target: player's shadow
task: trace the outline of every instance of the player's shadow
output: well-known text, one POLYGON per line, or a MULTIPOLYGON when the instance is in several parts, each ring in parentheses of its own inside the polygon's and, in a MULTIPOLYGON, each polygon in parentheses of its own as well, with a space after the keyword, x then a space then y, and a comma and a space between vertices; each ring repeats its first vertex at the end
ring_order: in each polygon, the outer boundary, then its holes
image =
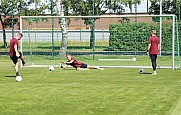
POLYGON ((70 68, 66 69, 62 69, 65 70, 69 70, 67 71, 71 70, 75 70, 73 71, 77 70, 73 68, 70 68))
POLYGON ((4 76, 6 77, 13 78, 17 76, 9 75, 11 76, 4 76))

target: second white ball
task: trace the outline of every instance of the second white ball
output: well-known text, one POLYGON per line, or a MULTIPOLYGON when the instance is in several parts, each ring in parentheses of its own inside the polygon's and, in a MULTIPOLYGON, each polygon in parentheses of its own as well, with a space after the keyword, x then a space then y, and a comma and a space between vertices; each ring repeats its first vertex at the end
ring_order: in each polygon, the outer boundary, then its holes
POLYGON ((49 71, 54 71, 54 66, 50 66, 49 69, 49 71))

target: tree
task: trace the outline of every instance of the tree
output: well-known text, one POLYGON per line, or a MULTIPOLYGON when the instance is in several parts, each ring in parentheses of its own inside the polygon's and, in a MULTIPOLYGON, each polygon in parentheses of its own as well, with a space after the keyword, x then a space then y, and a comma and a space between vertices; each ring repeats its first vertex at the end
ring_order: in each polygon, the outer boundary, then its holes
MULTIPOLYGON (((61 58, 66 57, 67 44, 68 34, 66 30, 66 25, 65 18, 61 18, 59 19, 60 23, 60 27, 62 32, 62 41, 60 51, 60 56, 63 57, 61 58)), ((62 4, 62 0, 57 0, 56 3, 57 7, 57 11, 58 15, 63 16, 64 16, 64 10, 63 12, 64 4, 62 4)))
MULTIPOLYGON (((92 16, 92 11, 93 11, 92 7, 93 1, 94 1, 95 5, 94 6, 94 15, 101 15, 107 13, 105 12, 116 13, 120 14, 125 11, 124 10, 124 9, 120 1, 119 0, 67 0, 63 0, 64 7, 64 11, 65 15, 75 15, 88 16, 92 16)), ((91 22, 90 20, 86 19, 85 20, 85 24, 90 24, 91 22)))
MULTIPOLYGON (((3 46, 6 48, 7 47, 6 36, 5 32, 5 28, 9 26, 12 26, 10 21, 11 17, 10 14, 12 14, 12 4, 13 2, 9 0, 10 1, 6 0, 3 0, 1 1, 0 10, 1 8, 0 13, 0 21, 2 26, 3 34, 3 44, 4 42, 3 46)), ((18 21, 13 21, 16 22, 18 21)))
MULTIPOLYGON (((132 5, 135 4, 140 4, 141 2, 141 0, 118 0, 116 1, 121 1, 124 5, 129 7, 130 11, 131 14, 133 12, 132 5)), ((143 1, 144 0, 142 0, 142 1, 143 1)))
MULTIPOLYGON (((162 3, 162 13, 165 14, 176 14, 176 9, 177 11, 176 4, 176 0, 163 0, 162 3)), ((152 14, 160 14, 160 2, 156 0, 150 0, 151 4, 150 8, 149 9, 149 13, 152 14)))
MULTIPOLYGON (((102 15, 106 13, 107 12, 115 13, 120 14, 123 12, 124 12, 124 10, 123 6, 120 1, 116 0, 63 0, 62 3, 63 5, 64 3, 64 14, 68 16, 69 15, 76 15, 87 16, 98 15, 102 15)), ((93 25, 95 25, 92 23, 95 23, 96 19, 84 18, 83 19, 85 24, 87 25, 91 25, 91 28, 94 29, 93 25)), ((94 40, 92 38, 92 34, 91 32, 90 47, 92 48, 94 44, 94 40)))
MULTIPOLYGON (((176 0, 166 0, 162 1, 162 14, 174 14, 178 16, 178 10, 176 2, 176 0)), ((151 4, 150 8, 149 9, 149 13, 152 14, 160 14, 160 1, 156 0, 150 0, 151 4)), ((158 21, 160 21, 160 18, 158 17, 153 17, 153 20, 157 22, 158 21)))
POLYGON ((48 8, 48 5, 42 4, 40 4, 40 0, 25 0, 27 1, 23 0, 1 0, 0 11, 0 22, 2 26, 3 34, 3 47, 7 48, 6 33, 5 29, 7 28, 5 27, 13 27, 14 25, 14 24, 18 23, 18 18, 16 17, 13 19, 12 16, 15 17, 13 16, 19 16, 23 15, 25 16, 36 15, 43 14, 46 8, 48 8), (36 9, 27 8, 33 3, 34 3, 40 7, 36 9))
MULTIPOLYGON (((132 5, 135 4, 140 4, 142 0, 63 0, 62 3, 63 5, 64 3, 64 11, 65 15, 76 15, 87 16, 98 15, 102 15, 106 13, 109 13, 122 14, 125 10, 123 6, 124 5, 129 7, 130 8, 130 12, 132 12, 132 5), (93 7, 93 2, 94 4, 94 10, 93 7)), ((95 18, 94 21, 91 19, 85 18, 83 19, 82 19, 86 25, 90 25, 93 30, 93 24, 96 20, 95 18)), ((92 45, 91 42, 94 40, 90 39, 90 46, 92 45)))

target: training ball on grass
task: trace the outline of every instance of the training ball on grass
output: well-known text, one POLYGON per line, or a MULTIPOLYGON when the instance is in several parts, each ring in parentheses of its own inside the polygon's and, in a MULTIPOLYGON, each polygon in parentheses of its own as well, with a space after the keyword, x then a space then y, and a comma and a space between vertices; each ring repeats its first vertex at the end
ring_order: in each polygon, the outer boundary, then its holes
POLYGON ((131 59, 134 61, 136 61, 136 58, 134 57, 131 59))
POLYGON ((62 68, 65 69, 66 69, 66 65, 62 65, 62 68))
POLYGON ((16 81, 18 82, 22 81, 22 77, 20 76, 16 76, 16 81))
POLYGON ((59 65, 61 66, 59 67, 64 68, 64 65, 62 64, 59 65))
POLYGON ((142 74, 146 71, 144 69, 140 69, 139 73, 142 74))
POLYGON ((50 66, 49 69, 49 71, 53 71, 54 70, 54 66, 50 66))

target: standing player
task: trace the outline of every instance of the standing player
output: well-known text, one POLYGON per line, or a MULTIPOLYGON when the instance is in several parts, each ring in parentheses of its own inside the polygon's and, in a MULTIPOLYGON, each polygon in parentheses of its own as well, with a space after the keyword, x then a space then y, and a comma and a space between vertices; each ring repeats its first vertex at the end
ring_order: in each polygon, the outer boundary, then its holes
POLYGON ((70 56, 72 55, 68 54, 67 53, 67 57, 68 61, 63 63, 67 64, 63 67, 64 69, 68 66, 66 65, 71 65, 72 66, 77 70, 85 70, 94 69, 105 70, 102 68, 90 66, 81 62, 79 62, 74 58, 70 56))
POLYGON ((18 69, 18 59, 19 57, 22 61, 22 62, 24 66, 25 62, 21 52, 19 51, 18 50, 18 40, 19 40, 24 36, 20 33, 18 33, 16 37, 11 39, 10 44, 10 57, 13 62, 15 65, 16 76, 19 76, 18 69))
POLYGON ((151 31, 151 36, 148 41, 148 44, 147 53, 150 57, 152 64, 153 71, 152 75, 156 75, 157 74, 156 71, 156 65, 157 67, 156 61, 159 50, 160 45, 160 41, 158 37, 156 35, 156 31, 154 30, 151 31))

